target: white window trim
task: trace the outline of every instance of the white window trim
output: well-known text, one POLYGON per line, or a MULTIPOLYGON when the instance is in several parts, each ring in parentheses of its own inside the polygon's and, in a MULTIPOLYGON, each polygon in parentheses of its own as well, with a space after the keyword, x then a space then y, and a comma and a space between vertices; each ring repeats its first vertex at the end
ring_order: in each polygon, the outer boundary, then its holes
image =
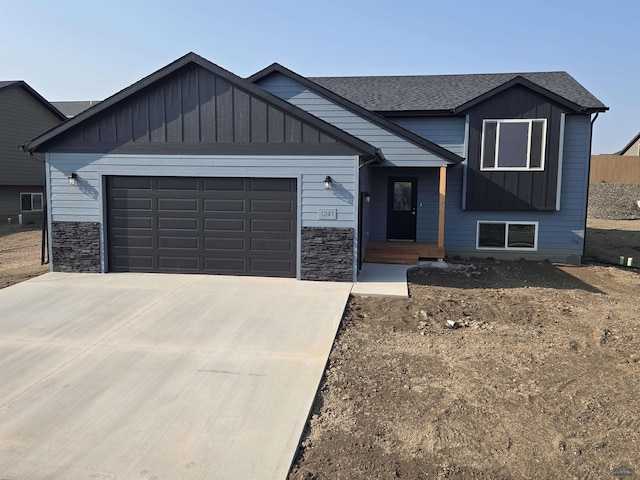
POLYGON ((43 211, 43 194, 40 192, 21 192, 20 195, 20 211, 23 213, 35 212, 39 212, 43 211), (23 210, 22 207, 22 196, 25 195, 30 195, 31 206, 31 210, 23 210), (39 209, 35 209, 34 206, 34 196, 40 196, 40 202, 41 208, 39 209))
POLYGON ((538 243, 539 225, 537 221, 505 221, 483 220, 477 220, 476 237, 476 250, 503 251, 507 250, 512 251, 525 251, 532 252, 538 250, 538 243), (505 224, 505 230, 504 247, 483 247, 479 245, 479 232, 480 224, 505 224), (509 247, 508 244, 509 225, 534 225, 534 248, 520 247, 509 247))
POLYGON ((481 150, 480 167, 481 171, 544 171, 546 160, 546 148, 547 118, 536 118, 534 119, 484 119, 483 122, 481 140, 481 150), (498 167, 500 131, 500 123, 528 123, 528 137, 529 139, 527 147, 527 167, 498 167), (533 122, 542 122, 543 126, 541 152, 541 166, 532 168, 530 165, 531 143, 531 132, 533 122), (484 155, 486 124, 488 122, 497 122, 496 128, 495 149, 493 163, 493 167, 484 167, 484 155))

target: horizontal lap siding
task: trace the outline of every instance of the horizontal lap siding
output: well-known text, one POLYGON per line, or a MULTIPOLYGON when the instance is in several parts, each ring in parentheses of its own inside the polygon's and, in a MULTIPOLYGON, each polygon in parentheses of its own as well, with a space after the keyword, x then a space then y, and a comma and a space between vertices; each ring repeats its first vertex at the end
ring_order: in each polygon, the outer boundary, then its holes
POLYGON ((397 166, 437 166, 443 163, 441 159, 395 134, 348 110, 336 103, 308 89, 294 80, 280 74, 273 74, 258 82, 261 87, 273 94, 303 109, 329 123, 381 149, 388 163, 397 166))
POLYGON ((389 120, 408 130, 429 140, 441 146, 462 157, 465 157, 465 117, 391 117, 389 120))
POLYGON ((44 167, 42 162, 17 148, 60 123, 62 121, 21 87, 14 87, 0 92, 0 185, 44 185, 44 167))
POLYGON ((356 169, 357 157, 342 156, 328 157, 228 157, 206 156, 146 156, 49 153, 48 157, 51 187, 51 214, 54 221, 102 222, 103 208, 103 189, 101 180, 103 176, 114 175, 211 177, 269 177, 300 178, 301 201, 299 205, 302 227, 331 227, 354 228, 357 217, 354 211, 355 207, 356 169), (318 220, 318 208, 337 209, 337 220, 318 220), (78 186, 68 185, 68 176, 75 171, 79 177, 78 186), (333 182, 333 190, 324 190, 323 181, 328 174, 333 182))
MULTIPOLYGON (((538 256, 581 255, 583 247, 586 209, 587 183, 590 137, 590 119, 588 115, 567 115, 565 125, 560 211, 537 212, 463 211, 460 207, 460 197, 462 193, 462 165, 448 169, 445 245, 447 254, 460 253, 478 253, 475 247, 476 233, 476 221, 481 220, 512 221, 539 221, 538 251, 531 253, 538 256)), ((528 253, 521 251, 504 252, 518 258, 528 253)), ((493 252, 499 255, 500 251, 481 251, 484 253, 493 252)))

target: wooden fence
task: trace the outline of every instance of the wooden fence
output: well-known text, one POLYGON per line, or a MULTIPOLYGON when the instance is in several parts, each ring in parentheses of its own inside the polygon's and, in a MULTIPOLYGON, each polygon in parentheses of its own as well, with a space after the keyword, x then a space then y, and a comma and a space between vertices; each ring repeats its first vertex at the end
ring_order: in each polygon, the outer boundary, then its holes
POLYGON ((640 156, 601 155, 591 155, 590 183, 606 182, 609 183, 640 183, 640 156))

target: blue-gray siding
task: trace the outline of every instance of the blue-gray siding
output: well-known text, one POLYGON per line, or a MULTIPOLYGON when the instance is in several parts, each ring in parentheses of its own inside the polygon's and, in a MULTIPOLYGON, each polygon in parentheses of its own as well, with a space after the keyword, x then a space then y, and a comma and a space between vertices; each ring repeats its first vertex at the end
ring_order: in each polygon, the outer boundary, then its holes
POLYGON ((389 118, 390 121, 443 147, 464 158, 466 152, 464 151, 465 143, 465 117, 398 117, 394 116, 389 118))
POLYGON ((460 196, 462 192, 462 166, 456 166, 448 170, 445 245, 447 255, 508 256, 516 258, 545 258, 576 262, 583 252, 588 176, 590 133, 590 117, 586 115, 567 115, 565 123, 561 192, 561 207, 559 211, 535 212, 463 211, 460 207, 460 196), (476 225, 478 220, 495 221, 524 221, 539 222, 538 251, 534 252, 477 251, 475 247, 476 237, 476 225))
POLYGON ((386 130, 373 122, 347 109, 335 102, 307 88, 298 82, 281 74, 273 74, 257 82, 262 88, 360 139, 381 149, 386 159, 386 164, 400 167, 421 166, 435 166, 446 165, 448 162, 390 131, 386 130))
MULTIPOLYGON (((357 180, 359 158, 355 156, 307 157, 207 156, 113 155, 69 153, 47 153, 48 173, 51 191, 50 208, 52 221, 63 222, 98 222, 104 226, 104 200, 103 177, 112 175, 230 177, 278 177, 297 178, 299 187, 298 197, 299 213, 298 224, 302 227, 324 227, 357 228, 357 180), (337 220, 318 220, 318 212, 320 208, 336 209, 337 220), (79 177, 78 187, 69 185, 68 177, 74 171, 79 177), (326 175, 330 175, 333 181, 333 187, 330 191, 324 188, 323 181, 326 175)), ((104 237, 101 250, 104 254, 104 237)))

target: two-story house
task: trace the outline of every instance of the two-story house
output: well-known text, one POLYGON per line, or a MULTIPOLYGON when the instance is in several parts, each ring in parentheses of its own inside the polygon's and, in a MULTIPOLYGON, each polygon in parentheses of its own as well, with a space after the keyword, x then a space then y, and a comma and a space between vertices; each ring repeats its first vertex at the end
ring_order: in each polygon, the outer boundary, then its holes
POLYGON ((578 263, 583 253, 592 121, 592 115, 608 109, 566 72, 426 76, 306 78, 275 63, 245 80, 191 53, 87 110, 25 145, 25 150, 45 156, 51 209, 50 230, 51 259, 55 270, 173 272, 296 277, 302 279, 353 281, 363 261, 417 263, 419 258, 442 258, 446 256, 544 259, 578 263))
POLYGON ((41 222, 44 200, 44 190, 45 174, 44 163, 23 153, 20 148, 25 142, 61 123, 66 117, 26 83, 22 81, 0 81, 0 223, 5 224, 10 221, 16 225, 21 217, 24 223, 41 222))

